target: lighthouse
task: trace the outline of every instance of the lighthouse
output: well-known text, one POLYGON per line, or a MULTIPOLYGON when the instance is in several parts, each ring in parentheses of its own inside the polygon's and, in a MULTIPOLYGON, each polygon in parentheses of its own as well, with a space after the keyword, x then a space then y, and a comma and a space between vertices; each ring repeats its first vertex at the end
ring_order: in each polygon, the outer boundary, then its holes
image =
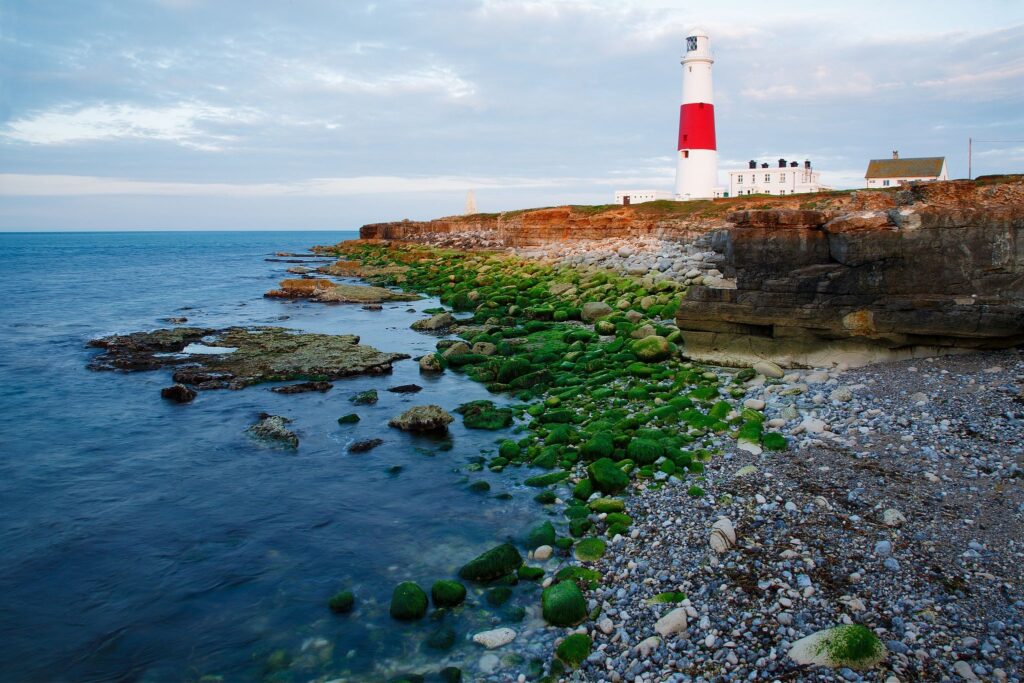
POLYGON ((709 199, 714 197, 717 183, 717 154, 712 77, 712 60, 709 37, 704 30, 696 29, 686 39, 686 51, 681 61, 683 73, 682 103, 680 109, 675 190, 675 200, 709 199))

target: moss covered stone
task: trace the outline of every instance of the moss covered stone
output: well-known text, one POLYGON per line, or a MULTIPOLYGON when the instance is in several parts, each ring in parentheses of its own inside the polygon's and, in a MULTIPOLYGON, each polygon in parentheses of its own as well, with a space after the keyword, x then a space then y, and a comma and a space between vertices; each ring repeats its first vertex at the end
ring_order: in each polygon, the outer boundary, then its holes
POLYGON ((433 585, 431 589, 431 596, 435 607, 442 608, 449 608, 458 606, 465 600, 467 593, 465 586, 458 581, 450 580, 438 580, 433 585))
POLYGON ((536 581, 542 579, 546 573, 542 568, 527 566, 524 565, 518 569, 517 574, 520 579, 526 581, 536 581))
POLYGON ((614 498, 603 497, 594 500, 589 503, 589 509, 597 513, 610 513, 623 512, 625 508, 625 504, 622 500, 614 498))
POLYGON ((426 644, 429 648, 442 651, 451 649, 455 643, 456 639, 456 632, 451 626, 442 625, 430 634, 426 640, 426 644))
POLYGON ((644 362, 657 362, 665 360, 671 357, 672 353, 672 346, 669 341, 663 337, 656 335, 651 335, 634 341, 631 346, 632 351, 638 359, 644 362))
POLYGON ((511 425, 513 421, 512 411, 508 408, 497 408, 493 402, 488 400, 477 400, 460 405, 455 411, 463 416, 464 425, 468 428, 472 429, 495 430, 502 429, 511 425))
POLYGON ((545 505, 554 503, 557 499, 557 497, 555 493, 549 489, 539 492, 534 498, 535 501, 541 504, 545 505))
POLYGON ((354 607, 354 596, 352 591, 340 591, 330 598, 328 605, 331 611, 335 613, 349 613, 354 607))
POLYGON ((390 607, 390 616, 397 620, 409 621, 420 619, 427 613, 428 602, 426 593, 415 582, 402 582, 394 589, 390 607))
POLYGON ((360 421, 360 416, 354 413, 351 413, 338 418, 337 422, 340 424, 352 424, 356 423, 360 421))
POLYGON ((788 443, 785 437, 781 434, 777 432, 768 432, 763 435, 762 439, 762 443, 765 449, 773 451, 785 451, 788 447, 788 443))
POLYGON ((580 455, 584 460, 591 461, 610 457, 614 451, 614 442, 613 435, 609 432, 599 432, 582 444, 579 448, 580 455))
POLYGON ((589 479, 582 479, 577 483, 573 489, 573 497, 581 501, 585 501, 593 494, 593 482, 589 479))
POLYGON ((586 602, 580 590, 574 581, 566 580, 553 585, 544 590, 542 594, 542 611, 544 619, 550 624, 555 626, 566 627, 574 626, 582 622, 587 617, 586 602))
POLYGON ((493 607, 499 607, 505 604, 512 596, 512 589, 507 586, 500 586, 488 590, 485 594, 485 599, 488 604, 493 607))
POLYGON ((602 458, 590 464, 588 472, 596 490, 606 494, 615 494, 625 489, 629 483, 629 476, 611 460, 607 458, 602 458))
POLYGON ((349 398, 350 402, 356 405, 371 405, 377 403, 379 397, 377 391, 374 389, 370 389, 356 394, 349 398))
POLYGON ((439 672, 439 676, 442 683, 461 683, 462 679, 462 670, 456 667, 446 667, 439 672))
POLYGON ((483 553, 462 567, 459 572, 459 576, 464 579, 474 581, 491 581, 516 571, 524 562, 518 549, 509 543, 505 543, 483 553))
POLYGON ((593 643, 590 637, 585 634, 572 634, 565 638, 558 646, 556 650, 556 657, 566 666, 570 668, 576 668, 590 655, 593 643))
POLYGON ((634 438, 629 443, 627 450, 627 456, 642 465, 652 464, 665 454, 664 446, 659 442, 652 439, 638 438, 634 438))
POLYGON ((527 534, 526 547, 531 550, 543 545, 553 545, 556 537, 555 529, 550 521, 546 521, 532 528, 527 534))
POLYGON ((562 471, 560 472, 554 472, 529 478, 524 481, 524 485, 535 487, 542 487, 551 485, 563 481, 569 477, 569 473, 562 471))
POLYGON ((580 541, 576 546, 575 551, 575 558, 582 562, 593 562, 601 558, 604 554, 607 546, 603 540, 596 538, 588 538, 580 541))
POLYGON ((509 460, 513 460, 519 456, 521 452, 519 444, 511 440, 503 440, 499 447, 499 455, 509 460))

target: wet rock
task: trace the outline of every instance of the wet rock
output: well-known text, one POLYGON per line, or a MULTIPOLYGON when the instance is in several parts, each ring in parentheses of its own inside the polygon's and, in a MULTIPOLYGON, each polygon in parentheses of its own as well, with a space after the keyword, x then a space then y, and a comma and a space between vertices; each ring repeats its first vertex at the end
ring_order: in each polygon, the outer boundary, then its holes
POLYGON ((272 392, 282 394, 295 394, 313 392, 318 392, 322 393, 330 390, 333 386, 330 382, 322 381, 307 382, 279 387, 270 388, 272 392))
POLYGON ((363 453, 371 450, 384 443, 383 439, 375 438, 362 440, 352 443, 347 449, 349 453, 363 453))
POLYGON ((184 364, 190 365, 175 372, 175 381, 202 389, 228 388, 237 389, 262 382, 312 378, 316 381, 326 381, 361 374, 383 374, 391 371, 393 362, 408 357, 404 354, 385 353, 360 344, 358 336, 300 333, 284 328, 272 327, 234 328, 220 330, 201 328, 174 328, 107 337, 89 342, 90 346, 104 349, 89 364, 90 369, 139 371, 184 364))
POLYGON ((379 304, 366 304, 361 306, 362 310, 373 311, 383 311, 383 306, 379 304))
POLYGON ((581 319, 585 322, 593 323, 600 318, 607 316, 613 313, 613 309, 607 304, 603 302, 588 302, 583 305, 581 312, 581 319))
POLYGON ((161 389, 161 397, 168 400, 178 403, 188 403, 195 399, 198 392, 180 383, 177 383, 171 386, 161 389))
POLYGON ((438 355, 434 353, 430 353, 421 357, 418 362, 419 368, 421 373, 428 374, 442 373, 444 371, 444 367, 438 355))
POLYGON ((494 649, 508 644, 515 640, 517 633, 512 628, 503 627, 478 633, 473 636, 473 642, 482 645, 488 649, 494 649))
POLYGON ((387 389, 387 391, 394 393, 416 393, 422 390, 421 386, 414 384, 408 384, 404 385, 400 385, 393 387, 387 389))
POLYGON ((416 406, 391 419, 388 425, 409 432, 427 432, 446 431, 448 425, 455 419, 438 405, 427 405, 425 406, 416 406))
POLYGON ((853 669, 870 669, 885 660, 888 651, 874 633, 865 627, 858 624, 838 626, 816 632, 797 641, 791 646, 789 657, 798 664, 826 666, 834 668, 847 667, 853 669))
POLYGON ((427 319, 420 320, 411 324, 411 329, 419 331, 439 331, 447 328, 455 324, 455 318, 450 314, 445 312, 436 314, 427 319))
POLYGON ((321 302, 373 304, 389 301, 411 301, 420 299, 419 295, 393 291, 380 287, 337 283, 322 279, 288 279, 281 281, 279 289, 269 291, 264 296, 271 298, 304 298, 321 302))
POLYGON ((374 389, 370 389, 351 396, 349 400, 353 405, 369 405, 376 404, 379 399, 378 392, 374 389))
POLYGON ((297 448, 299 440, 296 434, 286 426, 293 421, 288 418, 262 413, 258 422, 250 426, 247 431, 258 439, 291 449, 297 448))

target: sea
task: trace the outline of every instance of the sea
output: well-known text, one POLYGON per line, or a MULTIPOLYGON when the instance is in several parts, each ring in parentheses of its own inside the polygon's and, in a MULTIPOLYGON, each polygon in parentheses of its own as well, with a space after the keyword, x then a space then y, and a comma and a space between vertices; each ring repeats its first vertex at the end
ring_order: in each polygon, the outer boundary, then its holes
MULTIPOLYGON (((414 360, 396 362, 392 375, 339 379, 328 393, 276 394, 266 386, 200 392, 194 403, 180 405, 161 399, 160 389, 172 383, 169 370, 129 373, 92 371, 86 366, 97 351, 86 343, 101 336, 172 326, 165 319, 184 316, 195 327, 270 325, 331 334, 354 334, 380 350, 418 356, 433 350, 438 339, 409 329, 437 299, 387 304, 378 313, 359 306, 263 298, 294 264, 277 255, 357 237, 354 232, 281 232, 0 233, 0 265, 6 293, 0 317, 0 680, 17 682, 385 680, 406 672, 430 674, 447 665, 474 667, 482 649, 468 640, 472 631, 502 623, 504 613, 489 611, 475 591, 462 618, 449 617, 458 637, 451 651, 431 650, 425 643, 436 623, 397 623, 387 615, 393 586, 409 579, 426 588, 440 578, 454 578, 460 564, 544 519, 520 473, 476 473, 493 487, 484 495, 468 490, 467 465, 515 433, 465 430, 457 417, 448 438, 415 437, 387 427, 388 419, 413 405, 436 403, 449 411, 472 399, 504 400, 456 373, 422 377, 414 360), (302 443, 295 452, 272 448, 251 439, 244 430, 263 412, 290 417, 302 443), (334 615, 326 601, 342 588, 354 591, 357 608, 349 615, 334 615), (348 398, 371 387, 380 393, 377 405, 354 408, 348 398), (379 437, 385 443, 366 454, 348 454, 349 443, 379 437), (412 382, 424 387, 418 394, 388 393, 386 388, 412 382), (339 426, 337 417, 355 411, 363 418, 357 425, 339 426)), ((525 624, 536 618, 537 595, 517 591, 513 603, 529 608, 525 624)))

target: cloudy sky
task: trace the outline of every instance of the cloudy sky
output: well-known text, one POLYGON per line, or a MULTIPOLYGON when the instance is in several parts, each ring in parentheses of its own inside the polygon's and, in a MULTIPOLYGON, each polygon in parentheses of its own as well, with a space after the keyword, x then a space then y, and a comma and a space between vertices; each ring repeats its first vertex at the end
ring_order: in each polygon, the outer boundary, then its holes
POLYGON ((898 149, 903 156, 946 155, 952 177, 967 176, 967 136, 994 141, 975 146, 974 174, 1024 170, 1024 2, 1017 0, 843 2, 660 2, 653 0, 299 0, 293 2, 242 0, 4 0, 0 6, 0 229, 348 229, 372 221, 431 217, 461 212, 467 188, 475 189, 481 212, 569 203, 608 203, 615 188, 671 187, 681 78, 679 61, 688 27, 702 25, 713 41, 720 170, 738 167, 748 159, 811 159, 835 188, 860 186, 867 160, 898 149))

